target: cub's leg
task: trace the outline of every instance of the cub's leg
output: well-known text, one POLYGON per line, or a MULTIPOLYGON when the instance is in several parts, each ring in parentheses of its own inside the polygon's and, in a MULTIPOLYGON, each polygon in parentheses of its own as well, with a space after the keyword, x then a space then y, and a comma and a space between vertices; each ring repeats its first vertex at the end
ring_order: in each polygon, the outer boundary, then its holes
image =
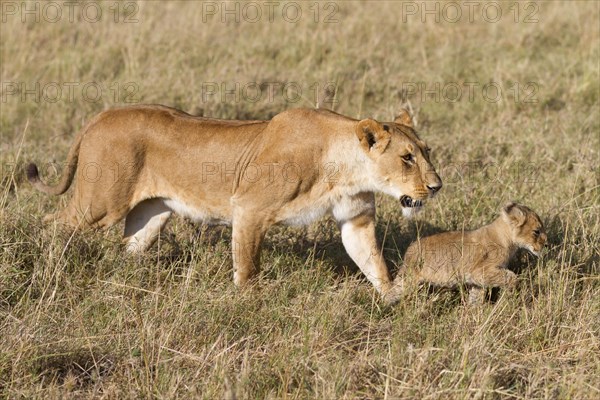
POLYGON ((480 269, 472 272, 470 275, 469 283, 479 286, 486 287, 505 287, 511 289, 516 286, 517 278, 516 274, 505 268, 494 267, 492 268, 480 269))
POLYGON ((127 243, 127 251, 133 253, 142 252, 152 246, 156 240, 159 234, 170 218, 172 214, 172 210, 166 206, 163 199, 156 198, 143 201, 137 205, 127 214, 125 224, 124 239, 127 243))
POLYGON ((486 289, 482 287, 477 286, 473 286, 469 288, 468 304, 481 304, 484 302, 485 298, 486 289))
MULTIPOLYGON (((375 223, 373 213, 365 213, 340 223, 342 241, 348 254, 379 293, 386 297, 392 286, 390 280, 388 269, 376 240, 375 233, 375 223)), ((390 298, 389 302, 394 302, 395 298, 390 298)))
POLYGON ((261 212, 251 212, 238 209, 234 211, 232 227, 232 250, 234 269, 234 282, 236 286, 243 286, 247 284, 249 280, 257 274, 260 268, 260 249, 267 230, 270 224, 265 223, 265 219, 260 218, 261 212))
POLYGON ((471 275, 470 283, 477 282, 477 286, 472 286, 469 290, 469 295, 468 300, 469 304, 480 304, 485 301, 486 287, 499 287, 512 289, 516 286, 517 278, 516 274, 509 270, 504 268, 493 268, 486 270, 482 270, 472 274, 471 275))
POLYGON ((391 288, 386 295, 384 300, 389 304, 395 304, 403 298, 408 296, 416 291, 421 282, 414 275, 416 274, 405 265, 404 264, 398 272, 396 277, 393 282, 391 288))

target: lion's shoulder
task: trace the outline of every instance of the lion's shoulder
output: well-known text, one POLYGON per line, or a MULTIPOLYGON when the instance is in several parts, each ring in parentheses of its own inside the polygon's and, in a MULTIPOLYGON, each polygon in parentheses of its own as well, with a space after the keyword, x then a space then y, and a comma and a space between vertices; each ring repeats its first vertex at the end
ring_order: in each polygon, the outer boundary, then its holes
POLYGON ((326 109, 304 108, 294 108, 282 112, 273 117, 273 121, 282 122, 308 121, 313 120, 326 120, 332 122, 348 123, 349 122, 357 122, 357 120, 337 113, 331 110, 326 109))

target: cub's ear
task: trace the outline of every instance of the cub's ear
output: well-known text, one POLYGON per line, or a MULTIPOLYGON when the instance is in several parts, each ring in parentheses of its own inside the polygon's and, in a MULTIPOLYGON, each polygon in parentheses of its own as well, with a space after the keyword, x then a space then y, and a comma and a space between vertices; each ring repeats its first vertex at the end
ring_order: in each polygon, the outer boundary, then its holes
POLYGON ((400 111, 399 115, 395 118, 394 122, 397 124, 406 126, 414 129, 414 122, 412 117, 410 113, 407 109, 403 108, 400 111))
POLYGON ((517 203, 513 202, 509 202, 503 207, 502 212, 503 216, 507 221, 513 225, 518 227, 523 225, 526 221, 526 216, 525 212, 521 209, 517 203))
POLYGON ((357 124, 356 133, 362 148, 368 153, 374 153, 379 154, 383 153, 389 144, 391 137, 389 130, 389 127, 386 127, 372 119, 364 119, 357 124))

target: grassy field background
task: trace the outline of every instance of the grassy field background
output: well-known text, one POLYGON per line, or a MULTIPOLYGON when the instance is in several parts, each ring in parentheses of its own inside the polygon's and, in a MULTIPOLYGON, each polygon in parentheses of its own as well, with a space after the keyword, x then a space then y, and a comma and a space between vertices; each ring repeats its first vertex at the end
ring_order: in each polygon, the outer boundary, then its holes
POLYGON ((221 21, 223 3, 175 2, 101 3, 101 18, 78 2, 72 23, 63 4, 59 21, 46 2, 28 2, 28 8, 39 7, 39 21, 22 11, 20 2, 3 1, 0 43, 2 93, 0 135, 0 398, 505 398, 592 399, 600 396, 600 273, 599 5, 595 2, 504 2, 498 23, 492 10, 475 5, 472 23, 466 5, 458 22, 446 2, 427 4, 440 10, 439 21, 423 13, 423 3, 377 2, 292 3, 303 12, 297 22, 282 17, 282 2, 269 22, 266 7, 257 21, 247 3, 238 3, 240 22, 221 21), (291 107, 328 107, 350 116, 390 120, 407 98, 413 106, 421 135, 433 149, 433 158, 445 188, 415 221, 404 220, 395 200, 378 195, 378 236, 392 272, 400 266, 402 252, 417 235, 451 229, 476 228, 492 220, 504 202, 515 199, 538 211, 547 226, 550 248, 538 259, 521 253, 512 267, 520 271, 518 289, 478 307, 464 305, 460 291, 422 290, 395 307, 385 307, 344 252, 335 224, 327 219, 304 229, 277 227, 267 235, 259 287, 243 292, 233 287, 229 229, 200 227, 176 217, 152 252, 140 258, 125 257, 119 244, 122 226, 105 233, 91 232, 70 237, 40 223, 42 215, 65 205, 68 196, 52 198, 34 191, 23 176, 27 161, 41 162, 46 180, 56 179, 76 131, 97 112, 126 102, 161 103, 203 116, 265 119, 291 107), (222 98, 221 83, 235 92, 222 98), (457 86, 464 94, 455 101, 457 86))

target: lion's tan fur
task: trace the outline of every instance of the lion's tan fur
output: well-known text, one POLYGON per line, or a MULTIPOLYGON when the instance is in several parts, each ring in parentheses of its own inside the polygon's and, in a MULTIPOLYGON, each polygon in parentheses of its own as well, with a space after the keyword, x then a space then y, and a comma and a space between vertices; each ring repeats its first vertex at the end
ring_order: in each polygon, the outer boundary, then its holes
POLYGON ((452 287, 461 284, 470 285, 470 302, 481 302, 483 293, 482 288, 491 287, 503 287, 512 288, 516 283, 516 275, 506 267, 518 248, 525 248, 538 255, 547 239, 542 222, 538 215, 527 207, 510 202, 501 210, 501 214, 495 221, 477 230, 446 232, 422 238, 412 243, 407 250, 404 257, 404 265, 394 282, 394 291, 396 295, 410 287, 414 288, 416 284, 426 282, 439 286, 452 287))
POLYGON ((405 113, 394 122, 382 123, 369 119, 358 121, 326 110, 296 109, 283 112, 269 121, 230 121, 196 117, 165 106, 133 106, 104 112, 92 119, 77 137, 70 152, 63 178, 56 187, 47 186, 39 180, 36 165, 29 165, 28 178, 37 188, 51 194, 60 194, 66 191, 76 174, 76 182, 68 208, 49 216, 70 227, 109 227, 126 218, 125 237, 131 250, 147 250, 174 212, 199 222, 232 224, 235 279, 236 284, 244 284, 258 270, 260 245, 269 226, 277 223, 306 224, 328 213, 333 215, 341 227, 344 244, 349 254, 380 292, 385 293, 390 287, 389 276, 374 234, 375 206, 373 192, 383 192, 398 198, 406 194, 416 200, 430 198, 441 186, 441 181, 430 162, 426 145, 414 132, 405 113), (411 153, 411 160, 401 159, 411 153))

